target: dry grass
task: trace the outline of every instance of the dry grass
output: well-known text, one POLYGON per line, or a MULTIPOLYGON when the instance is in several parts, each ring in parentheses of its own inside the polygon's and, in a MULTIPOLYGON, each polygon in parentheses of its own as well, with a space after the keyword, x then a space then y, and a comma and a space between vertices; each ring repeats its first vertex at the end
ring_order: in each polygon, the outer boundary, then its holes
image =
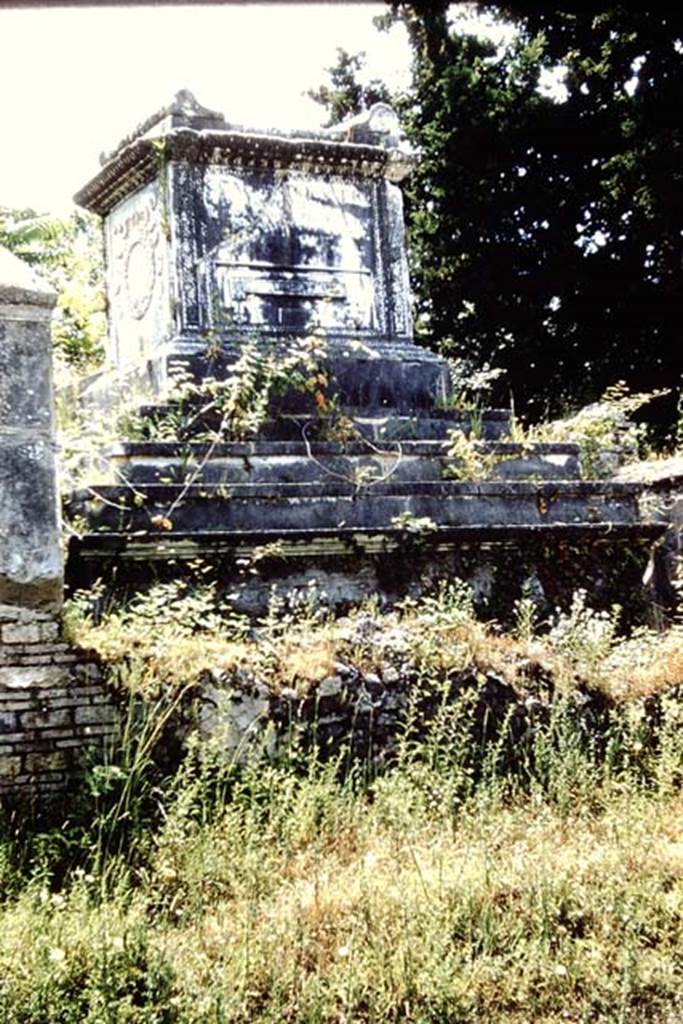
MULTIPOLYGON (((221 628, 200 596, 170 608, 155 597, 162 621, 156 623, 147 606, 108 616, 98 628, 82 620, 80 638, 113 659, 137 651, 132 686, 152 691, 160 682, 187 683, 204 667, 249 668, 276 689, 289 685, 303 694, 341 661, 371 672, 409 662, 426 681, 466 666, 495 672, 523 692, 535 665, 559 693, 548 724, 532 735, 515 768, 481 754, 478 772, 472 771, 471 720, 457 715, 418 750, 408 742, 386 774, 341 778, 337 765, 300 760, 226 765, 224 752, 198 746, 173 780, 145 782, 145 766, 138 772, 143 800, 132 798, 118 827, 129 840, 105 847, 126 853, 105 855, 92 827, 69 841, 69 822, 59 830, 55 845, 77 844, 81 861, 97 864, 92 877, 72 872, 59 885, 44 852, 0 910, 0 1019, 9 1024, 80 1021, 131 1024, 317 1024, 595 1022, 671 1024, 683 1011, 683 736, 679 701, 663 699, 658 735, 654 740, 640 699, 683 681, 683 626, 618 638, 615 615, 594 613, 579 594, 571 610, 538 633, 522 615, 514 634, 476 620, 467 594, 458 586, 380 617, 373 608, 339 621, 271 614, 250 637, 238 621, 221 628), (596 747, 571 712, 571 691, 579 681, 604 690, 615 707, 596 747), (155 817, 135 817, 151 800, 161 805, 155 817)), ((0 874, 10 875, 11 843, 0 841, 0 874)), ((107 807, 106 785, 97 799, 107 807)))
MULTIPOLYGON (((333 637, 326 631, 319 631, 302 637, 296 636, 283 637, 274 649, 277 660, 276 673, 278 689, 284 686, 296 688, 300 694, 304 694, 312 683, 318 682, 327 677, 334 675, 337 650, 333 637)), ((252 651, 252 659, 257 658, 256 653, 252 651)))
POLYGON ((604 666, 603 686, 607 693, 617 701, 627 701, 665 692, 673 687, 683 685, 683 623, 677 623, 664 632, 643 629, 635 632, 632 637, 622 640, 615 646, 604 666))

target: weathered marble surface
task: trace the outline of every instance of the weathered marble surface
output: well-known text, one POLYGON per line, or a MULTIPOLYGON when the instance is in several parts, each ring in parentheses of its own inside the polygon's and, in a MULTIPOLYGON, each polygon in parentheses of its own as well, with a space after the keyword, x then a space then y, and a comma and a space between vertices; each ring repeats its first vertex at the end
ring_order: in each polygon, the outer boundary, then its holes
POLYGON ((121 202, 104 222, 109 306, 109 332, 110 354, 115 364, 122 367, 133 364, 151 355, 154 345, 170 335, 172 328, 170 294, 169 244, 162 222, 163 209, 157 184, 150 183, 121 202))
POLYGON ((51 346, 49 323, 56 297, 29 268, 6 250, 0 250, 0 604, 57 610, 62 600, 62 559, 57 502, 52 387, 51 346))

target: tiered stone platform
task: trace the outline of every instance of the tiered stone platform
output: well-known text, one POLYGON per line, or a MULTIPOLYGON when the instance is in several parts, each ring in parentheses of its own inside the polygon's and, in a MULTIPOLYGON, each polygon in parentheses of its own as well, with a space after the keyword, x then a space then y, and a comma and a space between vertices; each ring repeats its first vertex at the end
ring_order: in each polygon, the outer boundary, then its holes
POLYGON ((307 440, 312 423, 291 417, 267 424, 258 440, 215 444, 204 442, 120 442, 108 454, 115 484, 84 489, 72 496, 68 513, 88 525, 80 538, 72 541, 68 572, 74 586, 104 575, 126 587, 180 571, 198 558, 220 565, 228 589, 237 584, 238 608, 263 610, 271 584, 293 589, 315 579, 335 605, 375 593, 391 600, 433 583, 440 573, 492 578, 484 590, 504 584, 506 607, 533 581, 549 604, 590 583, 601 593, 595 570, 603 560, 603 601, 617 600, 613 576, 637 590, 650 544, 662 529, 639 522, 637 485, 581 481, 577 446, 570 444, 523 445, 506 440, 506 413, 491 411, 481 421, 481 431, 495 438, 474 443, 480 464, 488 469, 487 480, 458 479, 464 471, 443 434, 470 426, 466 418, 436 412, 412 417, 370 415, 357 419, 358 437, 344 442, 307 440), (258 562, 259 570, 246 578, 239 567, 258 562), (275 434, 293 436, 298 429, 299 440, 272 439, 275 434))

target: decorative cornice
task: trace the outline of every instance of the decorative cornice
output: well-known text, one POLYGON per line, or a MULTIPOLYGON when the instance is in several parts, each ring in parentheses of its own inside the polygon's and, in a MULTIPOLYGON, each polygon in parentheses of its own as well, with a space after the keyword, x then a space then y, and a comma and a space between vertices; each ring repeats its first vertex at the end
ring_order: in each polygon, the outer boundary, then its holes
POLYGON ((75 202, 104 216, 123 199, 158 176, 163 164, 172 161, 202 164, 230 165, 241 168, 288 170, 317 175, 379 178, 399 182, 409 173, 414 163, 412 155, 400 149, 398 143, 398 121, 392 109, 382 103, 342 124, 318 131, 262 131, 228 124, 223 116, 199 105, 190 92, 180 91, 172 103, 160 109, 123 140, 111 154, 102 157, 103 165, 99 173, 76 194, 75 202))
POLYGON ((203 107, 189 90, 184 89, 176 93, 173 101, 161 108, 136 127, 131 133, 122 139, 112 152, 100 154, 100 165, 104 166, 118 156, 133 142, 148 135, 156 128, 156 134, 166 134, 170 128, 181 126, 200 128, 222 129, 228 127, 224 116, 220 113, 203 107))
POLYGON ((156 178, 160 169, 160 150, 149 140, 138 139, 103 167, 101 171, 74 196, 74 200, 78 205, 104 216, 120 202, 139 188, 156 178))

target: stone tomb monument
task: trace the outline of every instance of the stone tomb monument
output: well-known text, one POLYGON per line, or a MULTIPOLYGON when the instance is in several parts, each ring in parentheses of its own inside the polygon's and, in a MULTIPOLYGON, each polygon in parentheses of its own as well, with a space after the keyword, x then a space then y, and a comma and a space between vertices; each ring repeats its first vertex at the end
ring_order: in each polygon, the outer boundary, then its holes
POLYGON ((256 339, 263 345, 322 330, 338 386, 349 404, 410 409, 430 407, 447 386, 444 362, 413 345, 401 193, 397 184, 410 171, 411 158, 400 149, 397 117, 387 105, 377 103, 365 117, 328 131, 269 134, 229 125, 223 116, 200 106, 189 92, 180 92, 174 102, 149 119, 103 159, 102 171, 77 194, 76 201, 103 217, 108 286, 110 358, 120 375, 146 376, 158 394, 166 390, 169 365, 180 357, 192 363, 200 374, 206 369, 206 348, 219 346, 223 362, 236 358, 245 339, 256 339))
MULTIPOLYGON (((353 426, 343 439, 306 432, 312 416, 295 407, 264 424, 253 438, 190 439, 149 434, 148 441, 122 440, 109 451, 113 482, 74 493, 68 510, 89 525, 71 546, 66 575, 73 585, 105 575, 128 587, 181 571, 184 558, 213 560, 242 609, 263 609, 273 582, 295 588, 314 579, 337 605, 375 593, 390 599, 418 591, 441 576, 471 578, 486 609, 495 615, 530 586, 548 608, 580 586, 592 589, 596 602, 615 600, 621 587, 637 590, 654 529, 639 521, 637 485, 581 481, 577 445, 519 445, 509 439, 509 413, 486 409, 478 417, 477 464, 489 471, 473 475, 453 451, 453 434, 473 432, 471 415, 449 405, 447 363, 412 342, 400 182, 410 168, 393 111, 381 104, 343 125, 317 132, 262 132, 236 127, 183 92, 105 157, 100 173, 77 194, 78 202, 102 215, 105 235, 114 382, 146 381, 155 397, 151 410, 164 408, 173 364, 182 362, 198 377, 223 375, 247 342, 266 348, 323 331, 338 406, 353 426)), ((113 385, 106 375, 97 386, 103 391, 113 385)))
MULTIPOLYGON (((246 344, 278 350, 314 331, 325 335, 331 381, 347 425, 344 438, 306 432, 316 413, 295 406, 271 417, 251 439, 152 436, 146 441, 123 438, 108 451, 112 479, 72 494, 65 510, 78 517, 79 537, 72 539, 64 574, 71 587, 101 578, 124 590, 181 573, 199 557, 212 562, 238 610, 264 611, 274 584, 294 592, 316 581, 318 598, 338 607, 372 594, 387 600, 417 593, 442 578, 467 578, 488 615, 504 615, 523 588, 548 610, 582 585, 600 605, 637 593, 650 544, 665 526, 644 524, 639 518, 637 483, 582 481, 576 445, 523 445, 509 440, 509 414, 489 409, 477 417, 476 475, 455 452, 453 439, 472 432, 472 417, 449 405, 446 363, 412 343, 400 192, 396 185, 410 168, 392 111, 381 104, 351 122, 317 133, 266 133, 238 128, 182 92, 107 157, 99 174, 78 195, 80 203, 102 214, 106 246, 112 372, 94 385, 101 398, 114 386, 146 385, 156 411, 163 413, 174 363, 182 363, 197 376, 226 374, 246 344)), ((79 768, 84 747, 99 745, 114 731, 117 713, 96 662, 60 639, 62 567, 56 479, 49 325, 54 296, 16 259, 0 249, 0 799, 59 790, 79 768)))

